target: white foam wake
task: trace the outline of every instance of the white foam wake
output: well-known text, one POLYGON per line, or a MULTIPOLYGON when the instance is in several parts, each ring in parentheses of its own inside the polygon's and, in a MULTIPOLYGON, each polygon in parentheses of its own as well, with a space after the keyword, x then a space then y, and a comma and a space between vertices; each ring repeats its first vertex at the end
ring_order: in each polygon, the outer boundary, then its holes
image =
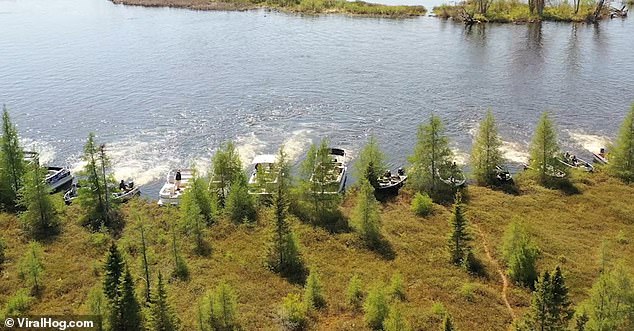
POLYGON ((610 144, 610 140, 608 137, 597 135, 591 134, 587 134, 581 131, 569 131, 568 133, 572 140, 579 146, 591 152, 597 153, 601 148, 605 148, 610 144))
POLYGON ((525 147, 518 143, 505 141, 502 141, 502 144, 500 148, 504 158, 509 161, 516 163, 527 163, 529 158, 529 154, 525 147))

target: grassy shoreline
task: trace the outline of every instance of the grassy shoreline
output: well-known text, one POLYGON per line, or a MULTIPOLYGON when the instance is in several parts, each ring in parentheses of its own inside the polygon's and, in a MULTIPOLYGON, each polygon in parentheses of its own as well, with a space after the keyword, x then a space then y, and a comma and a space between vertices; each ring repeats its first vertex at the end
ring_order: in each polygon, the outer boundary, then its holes
POLYGON ((271 0, 267 1, 251 0, 223 1, 207 0, 110 0, 115 4, 149 7, 161 7, 180 8, 198 10, 241 11, 259 9, 276 10, 284 12, 306 14, 340 14, 371 17, 399 18, 423 16, 427 13, 427 9, 422 6, 396 6, 376 4, 362 1, 358 1, 350 2, 342 0, 271 0))

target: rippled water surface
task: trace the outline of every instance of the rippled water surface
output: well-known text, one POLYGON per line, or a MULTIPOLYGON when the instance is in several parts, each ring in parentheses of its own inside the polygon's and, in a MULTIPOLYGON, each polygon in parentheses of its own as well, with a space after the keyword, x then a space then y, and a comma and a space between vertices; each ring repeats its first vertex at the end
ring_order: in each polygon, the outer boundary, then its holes
POLYGON ((500 124, 507 157, 517 163, 526 157, 528 141, 541 111, 549 110, 557 122, 562 146, 584 155, 610 141, 634 97, 634 24, 630 19, 606 21, 597 26, 550 23, 539 25, 490 25, 467 30, 461 25, 429 17, 399 20, 334 16, 306 17, 261 11, 241 12, 201 12, 173 9, 116 6, 105 0, 0 0, 0 103, 6 103, 28 147, 39 150, 50 162, 78 166, 78 158, 88 132, 95 131, 100 140, 108 143, 118 177, 132 177, 149 186, 145 193, 155 196, 160 180, 168 168, 193 162, 204 168, 215 148, 226 139, 236 140, 245 161, 259 153, 271 153, 283 142, 293 157, 300 158, 310 142, 324 136, 355 154, 370 133, 378 137, 394 166, 404 163, 413 146, 417 125, 435 111, 445 121, 459 160, 467 157, 477 122, 488 107, 494 110, 500 124))

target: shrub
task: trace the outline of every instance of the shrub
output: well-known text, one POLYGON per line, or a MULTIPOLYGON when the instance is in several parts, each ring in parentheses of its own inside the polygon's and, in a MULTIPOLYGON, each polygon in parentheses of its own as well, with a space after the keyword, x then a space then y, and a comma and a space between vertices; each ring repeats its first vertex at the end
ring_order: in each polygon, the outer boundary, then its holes
POLYGON ((358 309, 361 306, 363 298, 363 294, 361 286, 361 281, 358 275, 354 275, 350 280, 347 290, 347 301, 348 305, 354 309, 358 309))
POLYGON ((471 250, 469 250, 465 256, 465 258, 463 264, 467 272, 473 275, 484 275, 485 271, 485 268, 481 261, 477 259, 471 250))
POLYGON ((325 300, 323 296, 323 291, 319 276, 316 270, 312 269, 306 281, 305 287, 304 298, 305 305, 307 309, 311 309, 315 308, 319 309, 325 306, 325 300))
POLYGON ((386 297, 381 284, 379 284, 372 288, 369 293, 364 304, 364 311, 365 315, 364 318, 367 325, 374 330, 378 330, 382 329, 384 320, 386 319, 388 313, 388 309, 386 297))
POLYGON ((4 312, 4 317, 12 316, 16 316, 23 315, 28 312, 29 309, 33 300, 33 297, 31 297, 26 289, 20 289, 12 296, 8 300, 5 307, 4 312))
POLYGON ((539 249, 532 241, 525 226, 521 223, 514 220, 509 225, 506 230, 504 235, 503 254, 505 260, 508 266, 508 274, 514 281, 528 287, 532 288, 538 277, 536 266, 537 259, 539 255, 539 249))
POLYGON ((281 318, 282 328, 286 330, 301 330, 305 328, 307 323, 307 311, 306 307, 298 294, 288 294, 284 299, 282 304, 281 311, 281 318))
POLYGON ((412 201, 412 211, 416 214, 420 216, 426 216, 430 215, 432 211, 433 205, 432 200, 427 193, 423 194, 417 192, 414 197, 412 201))
POLYGON ((406 299, 406 295, 405 290, 403 278, 401 274, 397 272, 397 273, 393 274, 390 285, 389 290, 389 295, 393 298, 402 301, 406 299))
POLYGON ((460 290, 460 295, 468 301, 473 302, 475 298, 475 293, 477 288, 476 284, 472 283, 466 283, 464 284, 463 284, 460 290))
POLYGON ((402 316, 399 305, 394 304, 390 306, 388 315, 384 323, 383 329, 386 331, 406 331, 411 330, 409 326, 402 316))

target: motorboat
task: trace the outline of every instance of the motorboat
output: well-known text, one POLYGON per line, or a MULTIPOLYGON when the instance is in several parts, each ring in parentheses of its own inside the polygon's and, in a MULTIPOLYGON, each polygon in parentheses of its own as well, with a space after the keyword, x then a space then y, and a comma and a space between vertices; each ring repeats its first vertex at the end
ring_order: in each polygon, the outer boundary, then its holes
POLYGON ((452 171, 447 177, 443 177, 438 169, 437 168, 436 174, 439 179, 444 183, 450 186, 456 187, 460 187, 464 185, 466 182, 466 178, 463 172, 458 170, 459 171, 452 171))
POLYGON ((189 187, 193 179, 194 171, 193 169, 173 169, 167 174, 165 183, 159 193, 158 205, 179 205, 182 195, 189 187), (180 172, 181 180, 177 182, 176 177, 178 172, 180 172))
POLYGON ((495 177, 499 182, 503 182, 503 183, 512 181, 513 179, 511 173, 506 169, 505 169, 498 165, 498 166, 495 167, 494 171, 495 177))
POLYGON ((278 179, 275 170, 275 165, 277 157, 276 155, 267 154, 265 155, 259 155, 254 158, 251 164, 253 168, 248 182, 249 187, 248 194, 261 195, 267 195, 272 194, 275 185, 278 179))
POLYGON ((71 188, 65 192, 64 196, 63 197, 65 204, 68 205, 72 204, 73 200, 75 200, 78 196, 78 188, 79 186, 77 184, 73 184, 71 188))
MULTIPOLYGON (((68 167, 50 166, 43 166, 47 171, 45 181, 49 186, 53 192, 57 191, 73 182, 74 178, 69 168, 68 167)), ((27 163, 31 164, 35 162, 39 157, 39 153, 30 151, 24 151, 24 159, 27 163)))
POLYGON ((587 172, 591 172, 595 169, 594 168, 590 163, 583 160, 579 158, 575 155, 568 152, 565 152, 559 160, 561 163, 569 167, 583 170, 587 172))
POLYGON ((315 169, 310 179, 310 181, 313 187, 313 193, 324 194, 338 194, 343 192, 345 188, 347 172, 347 155, 345 149, 335 148, 329 148, 329 154, 330 160, 328 164, 320 163, 315 165, 315 169), (323 178, 321 181, 316 178, 316 173, 324 171, 323 178))
POLYGON ((599 153, 592 153, 595 162, 603 165, 608 164, 608 161, 606 152, 605 148, 601 148, 599 153))
POLYGON ((384 173, 383 176, 379 177, 377 181, 378 186, 375 189, 377 193, 390 194, 397 194, 400 188, 406 183, 407 177, 403 168, 398 168, 395 175, 389 170, 384 173))
POLYGON ((141 195, 140 194, 140 186, 136 186, 133 181, 127 181, 129 182, 124 182, 125 186, 125 188, 117 192, 113 192, 112 195, 113 200, 119 202, 126 202, 133 198, 133 197, 141 195))

